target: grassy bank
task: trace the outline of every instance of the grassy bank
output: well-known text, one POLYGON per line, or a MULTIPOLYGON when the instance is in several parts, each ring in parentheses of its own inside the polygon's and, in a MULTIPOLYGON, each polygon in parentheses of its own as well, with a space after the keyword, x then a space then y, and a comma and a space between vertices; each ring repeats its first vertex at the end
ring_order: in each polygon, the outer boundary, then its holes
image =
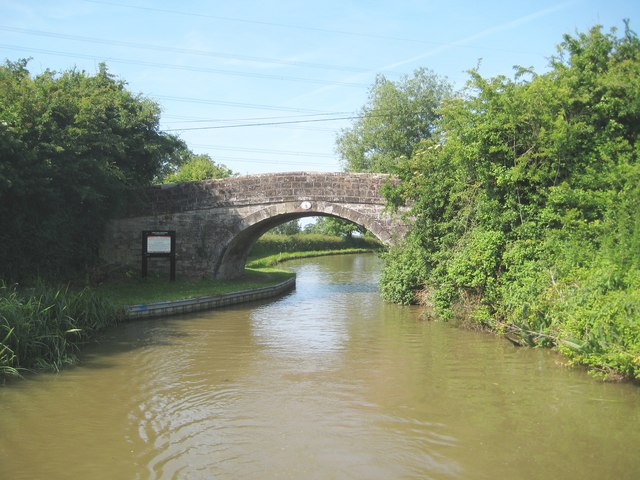
POLYGON ((179 279, 174 282, 168 282, 166 278, 128 279, 103 285, 96 289, 99 293, 118 305, 150 304, 165 301, 206 296, 222 295, 228 293, 262 287, 282 282, 293 275, 289 272, 281 270, 260 268, 247 268, 245 277, 235 280, 200 279, 196 280, 186 279, 179 279))

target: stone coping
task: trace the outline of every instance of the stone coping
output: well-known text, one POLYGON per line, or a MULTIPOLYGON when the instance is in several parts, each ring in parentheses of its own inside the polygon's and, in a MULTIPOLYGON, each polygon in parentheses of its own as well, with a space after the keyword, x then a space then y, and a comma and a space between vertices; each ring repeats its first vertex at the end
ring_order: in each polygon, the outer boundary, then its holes
POLYGON ((203 296, 194 298, 182 299, 161 302, 150 304, 138 304, 125 307, 125 315, 128 320, 153 318, 176 315, 206 310, 275 297, 295 289, 296 277, 293 277, 285 281, 275 285, 214 296, 203 296))

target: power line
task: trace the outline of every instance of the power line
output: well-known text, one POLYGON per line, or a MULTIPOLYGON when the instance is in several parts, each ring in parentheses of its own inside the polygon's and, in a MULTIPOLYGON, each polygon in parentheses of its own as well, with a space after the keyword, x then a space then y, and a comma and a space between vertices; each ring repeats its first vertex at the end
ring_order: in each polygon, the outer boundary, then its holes
POLYGON ((177 15, 204 18, 208 18, 218 20, 249 24, 310 31, 368 38, 375 38, 379 39, 436 45, 443 45, 443 43, 413 39, 404 38, 374 34, 316 27, 263 21, 221 16, 170 9, 166 9, 154 7, 149 7, 97 0, 83 0, 88 3, 98 4, 148 11, 177 15))
POLYGON ((317 110, 300 108, 268 105, 217 100, 175 96, 159 95, 149 94, 153 98, 171 101, 200 104, 225 106, 252 109, 282 111, 304 113, 319 113, 317 110))
POLYGON ((227 119, 198 118, 190 117, 172 116, 175 118, 181 118, 182 122, 173 122, 176 123, 181 123, 224 122, 252 121, 265 120, 286 119, 290 119, 302 117, 329 116, 348 115, 352 112, 326 112, 322 113, 315 113, 302 115, 288 116, 279 116, 257 117, 251 117, 227 119))
POLYGON ((0 48, 36 53, 74 58, 86 59, 96 61, 107 61, 110 63, 116 63, 157 68, 219 74, 224 75, 275 80, 307 83, 323 85, 339 86, 363 88, 365 84, 350 82, 332 81, 299 77, 234 71, 232 70, 215 69, 206 67, 199 67, 169 64, 137 60, 139 59, 132 60, 113 57, 107 57, 105 58, 89 55, 52 50, 33 48, 29 48, 8 44, 0 44, 0 48))
POLYGON ((203 144, 191 144, 195 147, 206 148, 218 151, 233 151, 251 153, 262 153, 278 155, 301 157, 321 157, 335 159, 335 155, 327 153, 303 152, 297 151, 273 149, 240 147, 203 144))
MULTIPOLYGON (((285 116, 253 117, 249 117, 228 119, 197 118, 185 116, 173 115, 168 115, 163 117, 164 123, 173 125, 174 124, 185 123, 189 124, 198 123, 220 123, 222 127, 229 125, 233 125, 239 122, 253 123, 262 120, 270 120, 285 119, 288 121, 299 120, 306 117, 331 116, 334 117, 351 115, 351 112, 326 112, 328 113, 307 114, 303 115, 285 116), (178 118, 182 120, 173 121, 166 120, 169 118, 178 118)), ((322 131, 331 132, 335 132, 335 129, 330 128, 298 126, 283 122, 268 122, 275 123, 274 128, 284 127, 292 129, 311 130, 317 132, 322 131)), ((174 130, 183 130, 183 128, 174 128, 174 130)))
MULTIPOLYGON (((277 129, 296 130, 303 131, 307 131, 317 133, 325 133, 335 135, 337 129, 316 126, 294 125, 288 125, 278 125, 268 126, 266 127, 277 129)), ((161 128, 162 131, 171 131, 164 128, 161 128)), ((162 122, 166 124, 170 124, 173 122, 162 122)), ((182 130, 178 128, 173 131, 179 131, 182 130)))
MULTIPOLYGON (((165 132, 178 131, 210 130, 219 129, 249 127, 275 126, 286 125, 291 125, 326 122, 348 120, 357 120, 365 117, 392 118, 398 114, 394 113, 372 113, 370 112, 365 115, 359 115, 337 116, 329 118, 296 120, 287 120, 275 122, 257 122, 221 125, 206 126, 200 127, 191 127, 168 129, 164 129, 165 132)), ((426 112, 416 111, 414 112, 406 112, 406 115, 419 115, 426 112)))
MULTIPOLYGON (((297 25, 281 23, 222 16, 184 11, 180 10, 141 6, 101 0, 83 0, 88 3, 99 4, 139 10, 194 17, 207 18, 224 21, 291 29, 311 31, 357 37, 397 41, 437 46, 437 47, 448 46, 456 42, 441 42, 411 38, 406 38, 377 34, 316 27, 305 25, 297 25)), ((540 54, 537 52, 519 51, 495 47, 482 47, 470 45, 455 45, 460 48, 471 48, 492 51, 500 51, 509 53, 528 54, 540 54)))
MULTIPOLYGON (((163 123, 168 124, 191 123, 220 123, 231 124, 239 122, 255 122, 261 120, 288 119, 298 119, 301 117, 327 116, 328 115, 335 116, 350 115, 350 112, 329 112, 325 113, 309 114, 304 115, 286 116, 252 117, 225 119, 199 118, 190 116, 172 115, 163 115, 163 123), (175 118, 180 120, 172 121, 167 119, 175 118)), ((316 132, 325 132, 335 134, 335 128, 326 128, 315 126, 293 125, 285 124, 283 125, 273 125, 273 128, 285 128, 295 130, 304 130, 316 132)))
POLYGON ((167 46, 168 45, 156 45, 125 41, 67 34, 17 27, 13 27, 5 25, 0 25, 0 30, 30 35, 78 41, 90 43, 158 51, 165 53, 170 52, 183 54, 204 56, 260 63, 275 64, 279 65, 351 72, 362 73, 371 71, 370 69, 308 62, 242 55, 167 46))
POLYGON ((296 120, 276 122, 263 122, 249 123, 225 125, 180 128, 174 129, 165 129, 164 132, 179 131, 208 130, 233 128, 267 126, 288 125, 312 123, 326 122, 344 120, 352 120, 360 118, 362 116, 346 116, 344 117, 336 117, 323 119, 296 120))

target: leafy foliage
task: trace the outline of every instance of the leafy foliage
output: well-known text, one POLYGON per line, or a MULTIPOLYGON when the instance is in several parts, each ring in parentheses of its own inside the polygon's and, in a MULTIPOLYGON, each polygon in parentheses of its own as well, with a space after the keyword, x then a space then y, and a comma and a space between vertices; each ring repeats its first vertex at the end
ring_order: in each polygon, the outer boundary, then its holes
POLYGON ((276 227, 271 230, 270 233, 281 235, 294 235, 300 233, 301 231, 299 220, 294 220, 287 222, 276 227))
POLYGON ((366 228, 345 219, 334 217, 317 217, 315 222, 308 224, 305 228, 305 233, 314 233, 326 235, 344 237, 349 239, 353 237, 355 232, 356 233, 363 235, 367 232, 366 228))
POLYGON ((177 168, 176 171, 167 175, 162 179, 161 183, 165 184, 213 179, 226 178, 235 174, 224 165, 215 163, 208 154, 200 154, 198 155, 188 154, 188 159, 184 160, 177 168))
POLYGON ((402 182, 387 189, 388 198, 396 205, 408 204, 415 222, 410 242, 400 251, 392 253, 383 275, 382 293, 391 300, 405 302, 413 299, 412 290, 429 288, 437 315, 448 319, 456 305, 475 299, 473 308, 467 313, 473 321, 506 333, 527 345, 555 345, 574 360, 605 373, 614 372, 640 379, 640 167, 638 163, 640 123, 640 40, 627 26, 622 36, 603 32, 600 26, 574 36, 565 35, 546 75, 519 68, 513 80, 501 77, 486 79, 473 69, 464 95, 444 102, 437 132, 416 144, 410 157, 399 163, 396 171, 402 182), (415 262, 424 266, 424 271, 412 271, 415 262))
POLYGON ((422 139, 431 137, 434 133, 440 103, 451 94, 451 88, 446 81, 427 69, 417 69, 411 77, 405 77, 398 82, 393 82, 379 74, 370 92, 368 104, 360 111, 360 119, 355 122, 352 127, 342 131, 337 138, 337 148, 347 171, 374 172, 389 172, 395 164, 397 157, 410 157, 416 144, 422 139))
POLYGON ((25 59, 0 66, 0 210, 0 278, 14 278, 40 275, 55 276, 66 275, 83 270, 95 262, 97 247, 105 221, 114 210, 126 187, 148 184, 166 168, 180 161, 178 153, 185 150, 184 144, 175 137, 161 133, 158 128, 160 109, 153 101, 126 91, 124 82, 113 77, 103 64, 95 75, 73 70, 58 74, 48 70, 37 76, 30 76, 25 59))
POLYGON ((384 267, 381 273, 380 285, 383 297, 392 302, 403 304, 408 304, 415 303, 416 299, 415 293, 427 280, 427 270, 424 257, 424 253, 417 243, 415 237, 410 236, 406 244, 402 246, 394 247, 390 248, 383 256, 384 262, 384 267))

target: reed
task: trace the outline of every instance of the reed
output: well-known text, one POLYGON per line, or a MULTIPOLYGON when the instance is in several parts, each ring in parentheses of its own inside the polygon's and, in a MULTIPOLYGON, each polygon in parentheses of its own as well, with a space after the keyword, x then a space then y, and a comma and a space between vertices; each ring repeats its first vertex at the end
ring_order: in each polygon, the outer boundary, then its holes
POLYGON ((38 370, 59 370, 61 366, 75 362, 80 345, 92 338, 94 334, 108 326, 116 323, 121 317, 120 309, 110 301, 88 289, 74 290, 67 287, 55 288, 39 283, 36 287, 26 290, 21 290, 14 286, 0 284, 0 377, 17 376, 23 371, 38 370))

